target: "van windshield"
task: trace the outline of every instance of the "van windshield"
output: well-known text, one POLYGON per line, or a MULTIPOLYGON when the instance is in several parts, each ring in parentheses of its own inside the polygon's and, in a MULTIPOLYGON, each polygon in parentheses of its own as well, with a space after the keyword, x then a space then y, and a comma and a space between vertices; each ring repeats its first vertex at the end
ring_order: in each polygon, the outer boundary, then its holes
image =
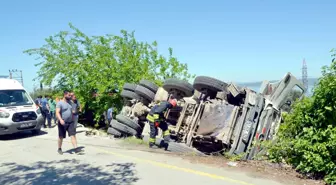
POLYGON ((22 90, 0 90, 0 107, 13 106, 34 105, 33 104, 33 103, 29 98, 29 96, 26 91, 22 90))

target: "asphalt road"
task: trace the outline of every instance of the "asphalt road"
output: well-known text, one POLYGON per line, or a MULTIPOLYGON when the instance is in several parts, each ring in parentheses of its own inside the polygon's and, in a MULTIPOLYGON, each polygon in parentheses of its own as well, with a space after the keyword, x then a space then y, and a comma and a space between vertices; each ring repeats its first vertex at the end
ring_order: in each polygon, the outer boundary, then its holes
POLYGON ((79 155, 70 153, 71 145, 69 137, 66 139, 63 148, 64 154, 60 156, 57 152, 57 135, 56 128, 52 129, 46 129, 42 135, 37 136, 33 136, 29 133, 16 134, 12 136, 0 137, 0 185, 38 185, 42 184, 51 185, 69 184, 74 185, 82 185, 91 184, 98 185, 102 184, 107 185, 211 185, 217 185, 221 184, 226 185, 280 185, 280 183, 251 176, 242 172, 225 169, 220 169, 190 162, 177 157, 143 151, 129 150, 120 147, 119 142, 108 138, 99 138, 87 137, 82 133, 78 135, 79 146, 83 148, 83 153, 79 155))

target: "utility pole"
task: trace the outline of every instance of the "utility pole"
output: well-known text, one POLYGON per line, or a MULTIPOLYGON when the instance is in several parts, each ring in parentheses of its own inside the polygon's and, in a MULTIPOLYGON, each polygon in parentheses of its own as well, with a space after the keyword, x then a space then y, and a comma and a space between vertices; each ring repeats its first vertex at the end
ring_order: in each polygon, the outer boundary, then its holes
POLYGON ((23 86, 24 86, 23 79, 22 70, 14 69, 10 70, 9 71, 9 75, 10 79, 14 79, 19 81, 22 85, 23 86))
POLYGON ((308 78, 307 69, 307 65, 305 59, 303 59, 302 72, 302 81, 306 92, 307 94, 308 88, 308 78))

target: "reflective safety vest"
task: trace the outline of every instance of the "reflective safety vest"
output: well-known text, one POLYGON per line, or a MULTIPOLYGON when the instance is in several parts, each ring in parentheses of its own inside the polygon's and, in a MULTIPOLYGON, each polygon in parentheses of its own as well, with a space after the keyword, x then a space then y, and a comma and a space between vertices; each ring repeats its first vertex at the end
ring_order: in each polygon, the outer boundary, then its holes
POLYGON ((152 114, 154 115, 148 114, 146 118, 147 120, 154 123, 155 122, 159 122, 163 119, 161 119, 159 114, 152 114))

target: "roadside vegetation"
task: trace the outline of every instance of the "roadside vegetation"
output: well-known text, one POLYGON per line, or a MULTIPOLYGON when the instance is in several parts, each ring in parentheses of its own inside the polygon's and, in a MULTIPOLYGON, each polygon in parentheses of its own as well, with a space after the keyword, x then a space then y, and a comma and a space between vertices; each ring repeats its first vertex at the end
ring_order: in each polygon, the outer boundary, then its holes
MULTIPOLYGON (((70 89, 74 91, 82 103, 95 111, 96 119, 110 107, 114 107, 116 112, 120 110, 122 103, 122 99, 119 93, 124 83, 136 83, 143 79, 153 80, 157 85, 162 85, 163 80, 171 77, 188 80, 194 76, 189 74, 187 64, 181 63, 173 54, 173 50, 169 48, 168 58, 158 53, 158 45, 155 41, 151 44, 136 40, 134 33, 121 30, 120 35, 88 36, 70 23, 71 32, 63 31, 46 39, 46 44, 39 48, 26 50, 25 53, 37 56, 39 62, 35 65, 40 67, 37 79, 54 90, 47 92, 58 96, 65 89, 70 89), (96 92, 100 96, 93 96, 96 92)), ((306 97, 294 103, 291 113, 284 115, 284 123, 280 127, 276 140, 271 143, 267 142, 263 144, 268 151, 266 157, 273 162, 290 164, 298 171, 312 178, 323 179, 330 184, 336 183, 336 58, 336 51, 332 50, 332 61, 330 65, 322 68, 322 75, 315 87, 311 97, 306 97)), ((131 139, 127 142, 144 144, 136 140, 131 139)), ((37 94, 46 93, 36 91, 37 94)))
POLYGON ((278 133, 277 140, 268 146, 268 158, 274 162, 285 162, 291 165, 301 172, 309 177, 319 179, 324 179, 328 184, 332 184, 336 183, 336 58, 335 50, 332 50, 332 61, 330 65, 322 68, 322 76, 314 88, 313 95, 295 103, 292 111, 290 114, 284 115, 284 122, 281 126, 278 133))
POLYGON ((39 62, 35 65, 39 67, 37 80, 45 85, 52 88, 54 92, 61 92, 65 89, 70 89, 74 91, 81 102, 90 109, 95 111, 95 115, 96 121, 109 107, 114 107, 116 112, 120 110, 122 105, 122 98, 119 93, 122 87, 125 82, 132 83, 138 82, 142 79, 147 79, 153 81, 158 85, 162 85, 164 79, 169 78, 189 79, 194 76, 189 74, 187 64, 181 63, 177 58, 173 56, 173 48, 168 48, 168 57, 165 57, 158 52, 158 45, 156 41, 149 43, 138 41, 135 37, 134 32, 130 33, 122 29, 119 35, 113 35, 109 34, 101 36, 88 36, 70 23, 69 24, 71 31, 62 31, 45 39, 47 43, 39 48, 29 49, 23 52, 36 57, 39 62))

